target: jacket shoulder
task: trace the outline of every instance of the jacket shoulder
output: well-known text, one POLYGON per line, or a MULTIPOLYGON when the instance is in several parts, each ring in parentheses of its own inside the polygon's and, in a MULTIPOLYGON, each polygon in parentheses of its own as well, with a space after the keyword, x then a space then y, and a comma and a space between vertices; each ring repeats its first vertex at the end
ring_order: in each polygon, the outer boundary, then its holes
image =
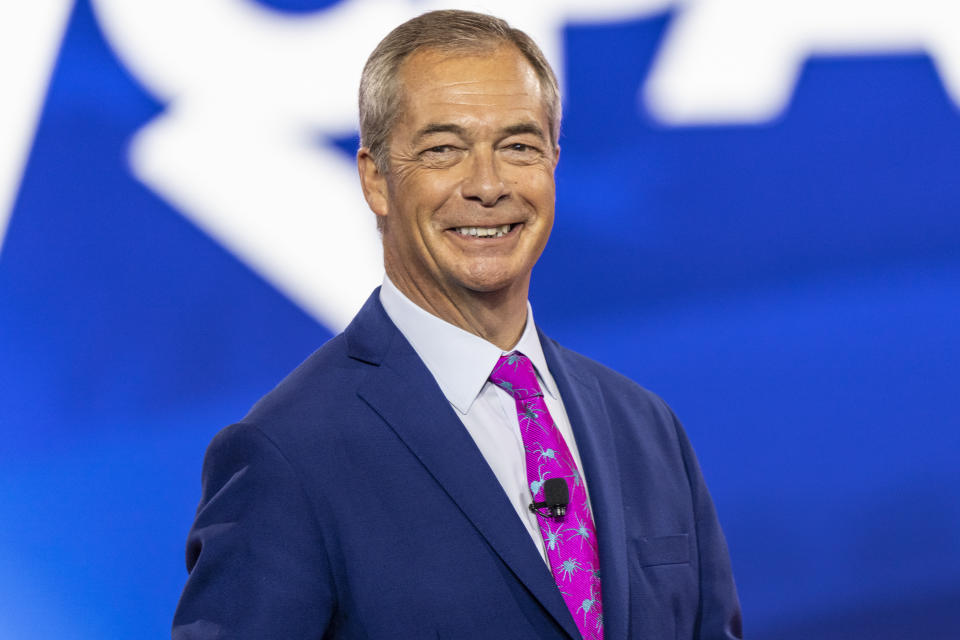
POLYGON ((355 391, 366 374, 369 365, 349 357, 345 336, 340 333, 315 351, 268 392, 258 400, 243 418, 241 422, 253 424, 281 446, 285 443, 300 441, 307 433, 317 434, 336 425, 349 424, 351 412, 355 412, 360 401, 355 391))
POLYGON ((673 427, 677 419, 669 406, 660 396, 626 376, 586 356, 561 345, 551 338, 543 337, 555 351, 564 369, 571 375, 584 381, 595 381, 599 384, 604 397, 608 405, 621 406, 630 410, 647 412, 658 421, 673 427))

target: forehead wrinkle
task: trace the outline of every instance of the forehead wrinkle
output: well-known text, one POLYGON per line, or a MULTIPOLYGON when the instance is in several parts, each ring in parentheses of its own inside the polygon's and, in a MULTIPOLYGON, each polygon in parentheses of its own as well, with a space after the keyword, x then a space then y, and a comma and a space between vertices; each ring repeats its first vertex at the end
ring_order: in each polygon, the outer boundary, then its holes
MULTIPOLYGON (((472 79, 474 80, 454 81, 445 82, 435 88, 435 90, 442 91, 448 89, 460 89, 466 87, 478 87, 478 91, 484 91, 484 87, 491 84, 495 85, 499 83, 486 80, 482 80, 472 79)), ((539 91, 531 91, 525 89, 503 94, 501 95, 511 95, 520 94, 531 95, 533 93, 539 93, 539 91)))
POLYGON ((453 94, 433 95, 420 102, 424 105, 429 105, 443 109, 460 107, 471 112, 478 108, 492 108, 502 111, 527 113, 534 117, 543 112, 543 107, 540 101, 526 93, 492 93, 485 91, 459 92, 453 94), (524 98, 522 102, 515 101, 517 97, 524 98))
POLYGON ((543 85, 529 64, 510 65, 511 73, 518 71, 515 75, 508 74, 507 86, 496 70, 491 71, 484 58, 476 65, 464 65, 464 60, 458 56, 441 55, 437 52, 424 51, 413 54, 403 65, 399 78, 397 111, 400 119, 406 122, 415 131, 406 144, 420 144, 427 135, 444 132, 472 139, 484 130, 499 137, 526 133, 546 142, 549 125, 546 119, 548 109, 543 100, 543 85), (420 66, 432 68, 432 73, 424 73, 420 66), (420 94, 412 101, 411 91, 420 94))
POLYGON ((482 96, 494 98, 524 98, 536 103, 540 101, 539 96, 522 88, 504 89, 497 87, 491 87, 485 83, 461 83, 457 85, 443 85, 430 88, 427 93, 440 101, 454 99, 459 96, 482 96))
POLYGON ((529 94, 522 92, 499 93, 495 93, 479 90, 481 91, 476 91, 466 92, 462 91, 455 94, 457 96, 481 96, 494 99, 497 98, 512 98, 520 96, 525 97, 529 97, 529 94))

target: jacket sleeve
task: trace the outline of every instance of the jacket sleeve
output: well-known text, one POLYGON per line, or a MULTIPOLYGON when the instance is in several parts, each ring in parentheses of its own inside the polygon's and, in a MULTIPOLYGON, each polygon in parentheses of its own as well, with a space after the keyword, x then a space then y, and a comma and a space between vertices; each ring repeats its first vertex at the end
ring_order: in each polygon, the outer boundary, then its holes
POLYGON ((202 497, 188 537, 186 559, 189 576, 175 614, 171 636, 176 640, 291 638, 321 638, 333 617, 335 594, 330 565, 315 513, 316 501, 309 499, 292 464, 269 438, 254 425, 237 423, 219 433, 208 448, 204 462, 202 497))
POLYGON ((741 611, 730 562, 728 548, 720 526, 714 505, 707 488, 693 449, 682 427, 674 415, 674 421, 692 494, 698 546, 700 597, 695 634, 695 640, 739 640, 743 638, 741 611))

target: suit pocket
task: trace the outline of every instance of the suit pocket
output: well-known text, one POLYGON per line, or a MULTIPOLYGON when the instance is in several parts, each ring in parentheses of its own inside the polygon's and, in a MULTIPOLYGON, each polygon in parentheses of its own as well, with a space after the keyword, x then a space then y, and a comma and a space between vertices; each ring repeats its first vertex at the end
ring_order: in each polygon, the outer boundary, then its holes
POLYGON ((689 549, 689 537, 687 533, 674 535, 639 538, 638 555, 641 567, 661 565, 688 563, 690 558, 689 549))

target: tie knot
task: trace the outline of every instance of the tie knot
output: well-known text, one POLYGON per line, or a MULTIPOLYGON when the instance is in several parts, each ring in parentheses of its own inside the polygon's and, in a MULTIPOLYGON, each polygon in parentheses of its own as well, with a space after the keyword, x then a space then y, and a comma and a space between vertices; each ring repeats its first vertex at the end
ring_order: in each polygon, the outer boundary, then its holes
POLYGON ((543 395, 536 376, 532 362, 526 356, 519 352, 514 352, 500 357, 489 378, 491 382, 510 393, 516 399, 522 399, 543 395))

